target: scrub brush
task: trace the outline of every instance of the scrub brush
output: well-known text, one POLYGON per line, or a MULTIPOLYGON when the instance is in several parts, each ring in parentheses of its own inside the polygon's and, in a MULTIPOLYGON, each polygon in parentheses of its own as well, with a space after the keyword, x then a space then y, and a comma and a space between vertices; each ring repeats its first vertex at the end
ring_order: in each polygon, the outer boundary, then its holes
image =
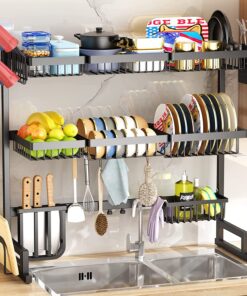
POLYGON ((95 228, 97 233, 102 236, 106 233, 108 227, 108 223, 107 216, 104 214, 103 209, 103 183, 101 177, 101 167, 99 167, 98 172, 98 198, 99 210, 95 223, 95 228))
POLYGON ((149 207, 153 205, 156 201, 158 196, 158 193, 156 185, 153 183, 151 173, 152 175, 152 170, 151 166, 148 161, 147 164, 144 169, 145 177, 145 183, 142 184, 139 189, 139 199, 142 204, 143 205, 149 207))

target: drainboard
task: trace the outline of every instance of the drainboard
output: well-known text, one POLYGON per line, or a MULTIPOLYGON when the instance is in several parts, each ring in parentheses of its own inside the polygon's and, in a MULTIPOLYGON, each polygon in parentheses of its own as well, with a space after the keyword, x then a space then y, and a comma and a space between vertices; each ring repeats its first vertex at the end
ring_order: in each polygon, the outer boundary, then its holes
POLYGON ((148 265, 135 261, 123 262, 108 263, 61 267, 43 268, 45 269, 35 270, 32 272, 34 277, 40 286, 46 290, 52 295, 73 295, 78 293, 108 290, 138 288, 146 286, 152 286, 168 284, 170 281, 160 274, 151 269, 148 265))

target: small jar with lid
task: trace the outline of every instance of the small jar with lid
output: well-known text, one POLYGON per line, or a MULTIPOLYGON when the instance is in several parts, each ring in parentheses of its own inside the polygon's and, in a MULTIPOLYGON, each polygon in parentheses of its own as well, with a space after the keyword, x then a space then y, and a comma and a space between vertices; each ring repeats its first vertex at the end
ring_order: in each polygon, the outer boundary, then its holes
MULTIPOLYGON (((214 59, 204 59, 202 62, 202 68, 205 70, 211 70, 220 69, 220 59, 216 58, 214 59)), ((220 49, 221 45, 221 44, 219 41, 215 40, 210 40, 208 41, 204 41, 203 44, 203 50, 204 52, 217 51, 220 49)))
MULTIPOLYGON (((184 60, 176 60, 175 63, 175 69, 179 71, 193 71, 195 68, 195 60, 190 60, 186 59, 184 60)), ((176 42, 175 45, 175 51, 178 52, 194 52, 195 50, 195 43, 193 42, 176 42)))
POLYGON ((24 54, 30 57, 46 57, 50 56, 51 48, 50 43, 38 43, 28 42, 24 42, 22 45, 22 49, 24 54))

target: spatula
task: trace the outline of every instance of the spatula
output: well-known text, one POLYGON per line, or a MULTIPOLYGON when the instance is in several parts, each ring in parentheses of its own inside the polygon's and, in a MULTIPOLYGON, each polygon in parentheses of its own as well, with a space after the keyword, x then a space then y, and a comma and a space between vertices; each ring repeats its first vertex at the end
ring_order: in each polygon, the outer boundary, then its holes
POLYGON ((74 200, 73 204, 70 205, 68 209, 68 222, 75 223, 81 222, 85 221, 85 216, 83 208, 80 205, 77 201, 77 159, 75 158, 73 158, 72 163, 73 182, 74 196, 74 200))

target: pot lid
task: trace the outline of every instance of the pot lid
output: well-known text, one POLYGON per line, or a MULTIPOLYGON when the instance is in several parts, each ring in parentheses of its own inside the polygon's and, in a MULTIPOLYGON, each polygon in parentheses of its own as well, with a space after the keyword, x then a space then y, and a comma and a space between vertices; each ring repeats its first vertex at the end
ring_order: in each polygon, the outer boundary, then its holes
POLYGON ((118 35, 111 32, 107 32, 103 31, 103 28, 101 27, 96 27, 96 30, 92 32, 84 33, 86 34, 81 34, 81 36, 94 37, 118 37, 118 35))

